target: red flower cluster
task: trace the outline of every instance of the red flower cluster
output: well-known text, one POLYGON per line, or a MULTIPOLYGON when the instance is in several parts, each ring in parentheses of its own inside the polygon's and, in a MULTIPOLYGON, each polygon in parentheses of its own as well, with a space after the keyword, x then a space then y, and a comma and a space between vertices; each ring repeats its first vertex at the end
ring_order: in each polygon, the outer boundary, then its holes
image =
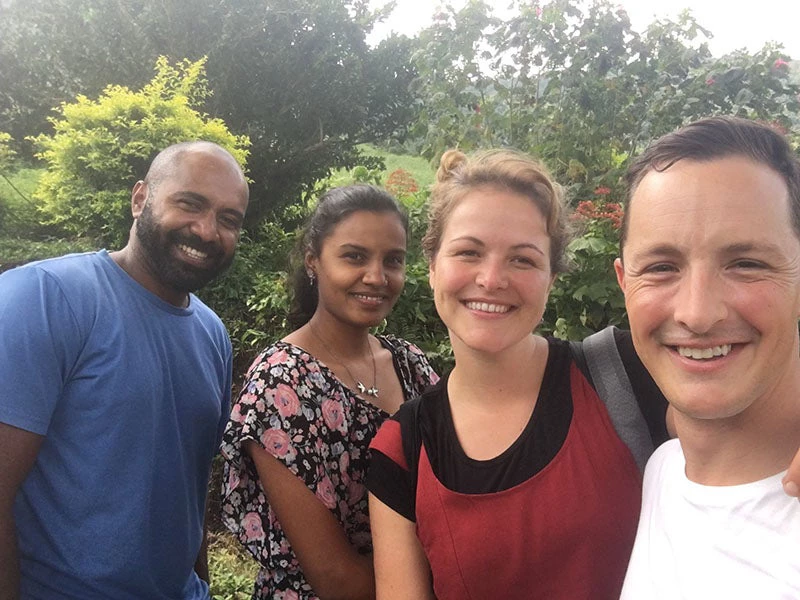
POLYGON ((385 188, 391 193, 396 196, 407 196, 415 193, 419 191, 419 187, 413 176, 406 170, 399 168, 390 173, 386 181, 385 188))
MULTIPOLYGON (((579 203, 572 217, 577 220, 588 220, 592 219, 609 221, 614 229, 619 229, 621 225, 623 213, 622 206, 618 203, 587 200, 579 203)), ((606 188, 597 188, 600 189, 608 189, 606 188)))
POLYGON ((607 187, 603 186, 602 186, 595 188, 594 193, 596 195, 603 196, 607 195, 611 193, 611 189, 607 187))

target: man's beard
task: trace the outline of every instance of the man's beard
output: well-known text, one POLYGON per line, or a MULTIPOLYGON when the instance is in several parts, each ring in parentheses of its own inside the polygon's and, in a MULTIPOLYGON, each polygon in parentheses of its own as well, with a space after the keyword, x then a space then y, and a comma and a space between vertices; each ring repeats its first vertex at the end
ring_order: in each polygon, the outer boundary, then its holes
POLYGON ((204 242, 196 236, 189 234, 182 234, 178 231, 164 231, 155 220, 150 202, 146 202, 136 222, 136 236, 142 249, 148 270, 163 285, 186 294, 201 288, 213 280, 229 267, 233 259, 233 255, 226 257, 220 245, 213 242, 204 242), (183 244, 207 254, 212 262, 205 268, 187 263, 176 257, 174 253, 178 244, 183 244))

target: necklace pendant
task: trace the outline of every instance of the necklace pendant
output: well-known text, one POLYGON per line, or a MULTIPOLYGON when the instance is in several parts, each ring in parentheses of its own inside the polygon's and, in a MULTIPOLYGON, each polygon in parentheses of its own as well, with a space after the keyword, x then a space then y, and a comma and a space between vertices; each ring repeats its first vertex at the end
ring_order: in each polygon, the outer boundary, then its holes
POLYGON ((372 397, 377 398, 378 398, 378 389, 374 386, 372 386, 372 387, 366 390, 366 394, 372 397))
POLYGON ((364 393, 370 394, 370 391, 368 391, 365 385, 359 381, 357 381, 357 388, 359 392, 363 394, 364 393))

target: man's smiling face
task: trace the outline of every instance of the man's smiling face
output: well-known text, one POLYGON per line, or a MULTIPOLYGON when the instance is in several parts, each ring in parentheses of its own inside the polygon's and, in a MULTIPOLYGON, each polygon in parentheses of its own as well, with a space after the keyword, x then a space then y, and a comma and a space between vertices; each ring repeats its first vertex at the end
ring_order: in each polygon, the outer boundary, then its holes
POLYGON ((780 175, 767 166, 737 155, 708 161, 680 160, 662 172, 652 171, 643 178, 633 194, 629 209, 629 228, 622 259, 615 263, 618 280, 623 289, 635 346, 644 363, 674 408, 693 419, 722 419, 746 413, 754 407, 793 392, 798 364, 797 320, 800 313, 800 243, 791 223, 788 188, 780 175))
POLYGON ((206 285, 224 271, 233 260, 247 203, 247 196, 241 175, 229 162, 209 153, 199 152, 188 152, 168 175, 154 185, 142 184, 144 199, 136 216, 136 236, 147 271, 159 285, 184 294, 206 285))

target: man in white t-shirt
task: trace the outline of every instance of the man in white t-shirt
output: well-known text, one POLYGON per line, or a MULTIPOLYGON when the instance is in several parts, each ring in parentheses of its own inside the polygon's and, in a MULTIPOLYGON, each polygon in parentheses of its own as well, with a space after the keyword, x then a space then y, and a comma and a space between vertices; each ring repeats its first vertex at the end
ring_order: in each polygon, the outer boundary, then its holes
POLYGON ((628 174, 629 191, 616 274, 625 297, 635 348, 671 404, 678 438, 659 447, 645 470, 643 504, 638 533, 622 594, 623 599, 690 598, 800 598, 800 503, 785 494, 780 483, 800 443, 800 340, 797 333, 800 314, 800 164, 784 137, 769 127, 739 118, 712 118, 695 122, 656 141, 631 167, 628 174))

